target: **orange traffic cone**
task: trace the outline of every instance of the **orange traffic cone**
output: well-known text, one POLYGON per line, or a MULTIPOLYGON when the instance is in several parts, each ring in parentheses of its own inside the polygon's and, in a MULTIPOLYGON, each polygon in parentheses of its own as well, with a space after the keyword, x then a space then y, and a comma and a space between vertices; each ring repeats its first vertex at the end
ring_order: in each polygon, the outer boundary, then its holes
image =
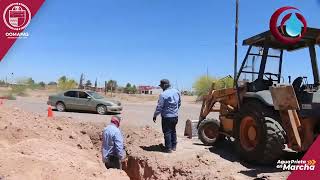
POLYGON ((49 106, 48 109, 48 117, 53 117, 53 112, 51 106, 49 106))

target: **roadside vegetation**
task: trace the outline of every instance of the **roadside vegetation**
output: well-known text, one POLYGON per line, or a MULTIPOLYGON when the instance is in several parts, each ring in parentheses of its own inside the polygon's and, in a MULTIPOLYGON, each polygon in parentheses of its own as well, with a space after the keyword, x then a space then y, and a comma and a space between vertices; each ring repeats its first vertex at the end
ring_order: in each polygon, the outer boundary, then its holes
POLYGON ((78 85, 76 81, 72 79, 69 79, 65 76, 63 76, 58 79, 57 87, 61 90, 66 90, 70 89, 77 88, 78 85))
POLYGON ((7 89, 7 90, 2 92, 1 96, 11 100, 15 100, 17 95, 18 96, 28 96, 28 92, 27 94, 28 89, 31 90, 53 89, 60 90, 64 90, 78 87, 76 81, 72 79, 69 79, 65 76, 63 76, 58 79, 58 83, 54 82, 53 81, 47 84, 46 83, 42 81, 37 83, 31 77, 27 78, 21 78, 16 80, 15 83, 9 83, 3 80, 0 80, 0 87, 8 88, 7 89))
POLYGON ((123 90, 124 93, 131 94, 136 94, 138 91, 135 85, 132 86, 130 83, 127 83, 125 88, 123 90))
MULTIPOLYGON (((129 82, 123 86, 119 85, 117 81, 113 79, 108 80, 103 83, 98 84, 98 79, 93 80, 87 79, 82 72, 79 82, 73 79, 64 75, 55 81, 51 81, 47 83, 43 81, 37 82, 31 77, 17 79, 13 82, 9 83, 3 80, 0 80, 0 87, 6 89, 0 92, 0 96, 4 96, 9 99, 15 99, 16 96, 28 96, 28 92, 31 90, 47 90, 52 93, 56 93, 58 91, 63 91, 71 89, 83 89, 95 91, 106 94, 109 93, 113 96, 113 93, 122 93, 132 95, 139 94, 140 92, 139 87, 129 82)), ((194 87, 196 90, 196 95, 201 96, 207 93, 211 86, 212 82, 218 81, 215 77, 200 76, 194 84, 194 87)), ((194 91, 188 91, 181 89, 181 94, 191 96, 195 95, 194 91)), ((229 87, 229 81, 227 80, 222 83, 217 83, 216 86, 218 88, 226 86, 229 87)), ((232 79, 230 82, 232 83, 232 79)))
POLYGON ((211 88, 214 90, 220 89, 233 87, 233 79, 231 76, 227 76, 223 78, 219 78, 221 79, 211 76, 207 75, 203 75, 199 77, 198 77, 195 82, 194 81, 193 87, 198 98, 200 98, 205 95, 207 95, 211 88))

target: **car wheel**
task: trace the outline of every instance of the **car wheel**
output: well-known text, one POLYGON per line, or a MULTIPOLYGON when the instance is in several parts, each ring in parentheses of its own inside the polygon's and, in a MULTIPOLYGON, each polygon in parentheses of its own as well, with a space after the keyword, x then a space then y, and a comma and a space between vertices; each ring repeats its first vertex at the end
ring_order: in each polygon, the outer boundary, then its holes
POLYGON ((56 105, 56 109, 60 112, 64 112, 66 109, 64 103, 60 102, 59 101, 56 105))
POLYGON ((107 112, 107 107, 104 105, 98 105, 96 109, 98 114, 103 115, 105 115, 107 112))

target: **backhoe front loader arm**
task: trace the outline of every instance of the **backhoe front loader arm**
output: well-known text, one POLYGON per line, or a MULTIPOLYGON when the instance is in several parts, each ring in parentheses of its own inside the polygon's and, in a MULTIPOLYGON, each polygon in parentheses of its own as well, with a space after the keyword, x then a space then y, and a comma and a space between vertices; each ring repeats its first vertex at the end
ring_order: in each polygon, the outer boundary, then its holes
POLYGON ((225 105, 228 109, 233 110, 234 110, 237 105, 237 98, 236 93, 237 95, 237 90, 233 88, 225 88, 227 89, 214 90, 210 90, 208 94, 209 95, 207 95, 203 97, 203 101, 200 113, 199 121, 198 126, 201 122, 201 121, 205 119, 210 112, 220 112, 221 110, 221 104, 225 105), (219 102, 218 107, 214 106, 219 102))

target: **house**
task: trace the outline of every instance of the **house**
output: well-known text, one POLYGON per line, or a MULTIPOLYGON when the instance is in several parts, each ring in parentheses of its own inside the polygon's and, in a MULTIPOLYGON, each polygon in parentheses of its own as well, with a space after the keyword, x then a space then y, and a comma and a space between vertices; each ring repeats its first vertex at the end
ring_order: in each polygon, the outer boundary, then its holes
POLYGON ((149 86, 138 86, 138 93, 143 94, 148 94, 150 95, 155 94, 157 95, 161 93, 162 91, 163 90, 159 87, 149 86))

